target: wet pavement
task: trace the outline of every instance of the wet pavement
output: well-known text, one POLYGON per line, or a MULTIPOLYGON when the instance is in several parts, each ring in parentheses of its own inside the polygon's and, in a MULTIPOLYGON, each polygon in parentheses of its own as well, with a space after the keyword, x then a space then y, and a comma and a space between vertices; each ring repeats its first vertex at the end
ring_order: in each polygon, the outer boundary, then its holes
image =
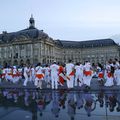
POLYGON ((88 92, 81 91, 63 90, 65 89, 58 90, 54 90, 48 91, 50 90, 44 90, 22 89, 24 90, 16 89, 2 89, 0 92, 0 120, 89 120, 111 120, 116 119, 114 120, 119 120, 120 114, 120 93, 115 91, 110 91, 112 90, 105 91, 101 90, 96 93, 97 92, 86 91, 88 92))
POLYGON ((114 120, 119 120, 120 118, 120 86, 104 87, 99 85, 96 79, 93 79, 91 85, 91 89, 87 90, 86 90, 84 86, 80 88, 81 87, 76 87, 72 89, 67 89, 66 85, 62 87, 60 87, 60 85, 58 90, 53 90, 49 88, 46 88, 46 86, 44 82, 43 84, 43 88, 42 90, 38 89, 37 90, 33 84, 29 82, 27 87, 22 87, 22 82, 15 84, 9 83, 4 82, 0 83, 0 120, 114 120))

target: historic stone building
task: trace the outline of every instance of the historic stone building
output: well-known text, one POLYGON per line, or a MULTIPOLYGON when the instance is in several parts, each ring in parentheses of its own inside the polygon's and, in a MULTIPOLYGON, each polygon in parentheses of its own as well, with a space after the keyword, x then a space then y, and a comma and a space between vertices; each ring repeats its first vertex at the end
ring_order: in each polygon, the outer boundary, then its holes
POLYGON ((67 41, 57 40, 57 44, 63 49, 62 54, 63 58, 62 56, 62 61, 67 62, 69 58, 70 59, 71 59, 75 62, 79 62, 79 61, 83 62, 87 60, 91 62, 91 63, 95 63, 99 62, 104 64, 106 61, 107 60, 111 59, 110 58, 114 59, 115 58, 119 59, 120 55, 120 49, 119 45, 115 43, 112 39, 102 39, 98 40, 82 41, 67 41))
POLYGON ((1 34, 0 35, 0 64, 2 64, 2 65, 7 62, 8 64, 17 65, 25 63, 32 63, 34 64, 39 62, 44 63, 50 63, 54 61, 54 60, 60 62, 60 61, 65 62, 69 61, 67 59, 71 59, 75 62, 88 60, 92 62, 101 62, 103 63, 110 58, 118 58, 119 60, 120 54, 120 50, 119 45, 115 43, 112 39, 103 39, 99 40, 83 41, 68 41, 58 40, 54 40, 50 37, 42 30, 38 30, 35 26, 35 22, 33 17, 31 16, 30 20, 29 21, 29 28, 16 32, 8 33, 5 31, 1 34))

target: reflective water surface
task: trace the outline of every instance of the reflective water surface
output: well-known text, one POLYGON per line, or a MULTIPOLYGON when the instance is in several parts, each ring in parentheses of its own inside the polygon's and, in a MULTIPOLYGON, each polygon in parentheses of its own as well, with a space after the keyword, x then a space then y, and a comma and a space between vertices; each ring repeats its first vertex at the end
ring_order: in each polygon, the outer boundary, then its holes
POLYGON ((0 120, 114 120, 112 119, 119 120, 120 118, 120 94, 119 92, 111 91, 106 91, 90 92, 77 91, 63 90, 56 91, 54 90, 39 90, 25 89, 21 90, 17 89, 2 89, 4 90, 0 90, 0 120))

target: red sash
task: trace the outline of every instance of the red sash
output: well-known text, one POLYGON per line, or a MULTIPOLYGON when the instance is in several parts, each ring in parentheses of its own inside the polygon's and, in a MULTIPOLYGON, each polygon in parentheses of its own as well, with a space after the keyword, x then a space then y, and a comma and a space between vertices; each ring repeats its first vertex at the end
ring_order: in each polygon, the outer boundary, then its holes
POLYGON ((2 77, 5 77, 6 74, 4 73, 2 73, 2 77))
POLYGON ((13 74, 13 77, 17 77, 19 75, 17 74, 13 74))
POLYGON ((70 76, 75 76, 73 75, 75 74, 73 70, 69 75, 70 76))
POLYGON ((113 75, 110 71, 108 74, 107 72, 107 75, 109 78, 114 76, 113 75))
POLYGON ((92 71, 85 71, 84 69, 84 74, 87 76, 91 76, 92 75, 92 71))
POLYGON ((39 80, 40 79, 44 78, 44 74, 36 74, 36 76, 39 80))
POLYGON ((59 82, 63 85, 64 84, 64 80, 63 75, 64 77, 63 71, 64 73, 64 69, 61 65, 59 68, 59 82), (62 74, 62 75, 61 76, 61 74, 62 74))
POLYGON ((98 76, 99 78, 103 78, 104 77, 103 73, 99 73, 98 76))

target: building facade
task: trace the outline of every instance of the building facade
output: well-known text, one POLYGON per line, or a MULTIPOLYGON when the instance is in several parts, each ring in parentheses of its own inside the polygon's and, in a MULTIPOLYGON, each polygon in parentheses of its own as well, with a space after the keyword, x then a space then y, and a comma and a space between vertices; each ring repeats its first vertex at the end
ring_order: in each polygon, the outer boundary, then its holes
POLYGON ((98 40, 82 41, 62 41, 58 40, 58 41, 60 46, 60 42, 63 49, 63 56, 62 54, 63 58, 62 61, 67 62, 69 58, 70 59, 71 59, 75 62, 82 62, 86 61, 86 60, 91 62, 92 63, 96 63, 100 62, 100 63, 104 64, 107 60, 116 58, 119 59, 120 57, 120 49, 119 45, 115 43, 112 39, 102 39, 98 40))
POLYGON ((114 40, 110 39, 91 40, 89 41, 72 41, 54 40, 54 39, 50 37, 42 30, 38 30, 35 26, 35 21, 32 15, 29 21, 29 27, 20 31, 16 32, 8 33, 4 30, 2 34, 0 34, 0 64, 3 65, 6 63, 13 65, 18 65, 22 64, 27 63, 35 64, 39 62, 44 63, 50 63, 54 61, 61 62, 66 62, 70 59, 72 59, 74 63, 75 62, 83 62, 87 60, 93 63, 102 62, 100 63, 105 63, 105 61, 111 58, 120 58, 120 49, 119 45, 114 42, 114 40))

